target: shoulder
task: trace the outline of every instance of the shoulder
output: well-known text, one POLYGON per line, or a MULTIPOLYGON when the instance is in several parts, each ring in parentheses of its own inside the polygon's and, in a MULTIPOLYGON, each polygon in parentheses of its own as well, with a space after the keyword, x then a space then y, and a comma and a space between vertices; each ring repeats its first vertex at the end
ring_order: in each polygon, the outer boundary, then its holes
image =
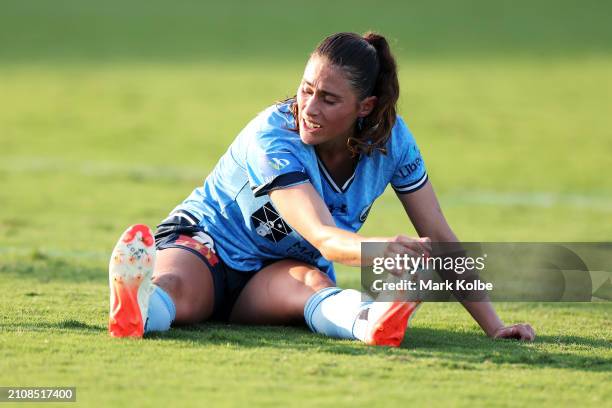
POLYGON ((279 102, 268 107, 257 115, 254 121, 257 124, 260 131, 279 130, 288 130, 295 127, 295 123, 290 108, 290 103, 286 102, 279 102))
POLYGON ((391 132, 390 143, 397 145, 401 145, 406 144, 415 143, 414 137, 412 133, 408 127, 405 120, 399 115, 397 115, 396 120, 391 132))
POLYGON ((392 129, 391 134, 385 146, 389 157, 398 160, 406 154, 412 152, 410 151, 418 152, 418 147, 414 137, 403 118, 397 114, 395 123, 392 129))
POLYGON ((299 148, 302 144, 298 133, 293 130, 295 127, 295 121, 289 107, 289 103, 285 102, 281 102, 270 106, 261 112, 244 128, 239 136, 247 141, 249 145, 253 147, 267 150, 271 148, 299 148))

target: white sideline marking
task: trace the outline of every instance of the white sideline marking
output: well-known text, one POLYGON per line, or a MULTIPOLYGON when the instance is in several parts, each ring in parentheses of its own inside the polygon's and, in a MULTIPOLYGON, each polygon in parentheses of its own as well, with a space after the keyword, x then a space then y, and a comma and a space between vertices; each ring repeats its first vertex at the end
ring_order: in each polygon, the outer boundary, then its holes
MULTIPOLYGON (((177 180, 186 181, 203 180, 207 175, 205 168, 184 167, 161 165, 134 164, 128 165, 119 163, 98 161, 72 161, 63 159, 43 157, 15 157, 0 161, 0 171, 8 173, 59 173, 63 172, 78 173, 85 176, 132 176, 164 180, 177 180)), ((511 191, 507 192, 478 190, 468 191, 440 193, 440 201, 443 208, 451 206, 480 205, 500 206, 504 207, 525 206, 542 208, 565 207, 593 210, 607 212, 612 212, 612 192, 605 194, 583 194, 548 192, 511 191)))
POLYGON ((546 192, 517 192, 473 191, 471 192, 441 194, 440 200, 443 207, 446 205, 468 205, 466 204, 501 206, 507 207, 518 206, 524 206, 544 208, 549 208, 560 206, 584 209, 588 209, 612 212, 612 196, 558 193, 546 192))
POLYGON ((0 246, 0 254, 10 254, 19 256, 26 255, 31 255, 36 251, 41 252, 43 255, 55 258, 61 258, 65 257, 85 259, 93 259, 98 260, 103 259, 107 261, 110 257, 110 252, 106 251, 60 250, 62 249, 48 249, 40 250, 34 247, 0 246))
POLYGON ((140 164, 125 164, 112 162, 96 161, 88 161, 82 162, 52 158, 42 158, 25 157, 17 159, 15 158, 0 161, 0 171, 8 173, 43 173, 47 174, 68 172, 93 177, 129 176, 191 181, 192 180, 203 180, 206 175, 206 168, 200 169, 189 167, 168 166, 163 164, 152 165, 140 164))

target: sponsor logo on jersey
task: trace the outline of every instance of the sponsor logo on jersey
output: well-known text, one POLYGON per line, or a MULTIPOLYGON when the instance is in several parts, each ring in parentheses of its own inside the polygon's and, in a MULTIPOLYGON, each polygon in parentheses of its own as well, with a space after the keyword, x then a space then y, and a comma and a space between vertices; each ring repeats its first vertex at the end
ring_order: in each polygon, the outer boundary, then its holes
POLYGON ((302 260, 308 263, 315 264, 316 260, 321 254, 316 250, 308 247, 300 242, 296 242, 288 248, 287 253, 290 257, 297 259, 302 260))
POLYGON ((262 237, 276 243, 283 239, 293 231, 284 221, 269 202, 252 214, 251 219, 255 228, 256 233, 262 237))
POLYGON ((420 168, 423 161, 421 157, 419 156, 411 162, 401 167, 400 166, 399 172, 402 177, 406 177, 410 176, 413 172, 420 168))

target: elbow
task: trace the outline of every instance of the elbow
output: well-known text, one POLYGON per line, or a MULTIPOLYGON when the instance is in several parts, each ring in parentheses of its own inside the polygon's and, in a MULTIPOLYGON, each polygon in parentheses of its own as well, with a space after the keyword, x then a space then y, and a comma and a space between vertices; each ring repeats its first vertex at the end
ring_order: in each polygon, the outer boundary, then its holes
POLYGON ((355 262, 351 257, 337 251, 331 250, 329 249, 324 251, 319 250, 323 258, 330 262, 353 266, 357 264, 355 262))
POLYGON ((316 234, 311 235, 309 241, 320 253, 325 259, 331 262, 335 262, 348 265, 359 265, 361 258, 361 237, 354 233, 330 226, 322 226, 316 230, 316 234))
POLYGON ((335 259, 336 251, 335 252, 330 244, 329 246, 329 240, 325 239, 320 239, 322 240, 318 240, 314 243, 313 244, 324 258, 332 262, 337 262, 337 259, 335 259))
POLYGON ((331 262, 349 265, 360 265, 360 244, 357 250, 351 245, 347 246, 348 243, 333 237, 329 237, 318 242, 314 245, 325 259, 331 262))
POLYGON ((313 240, 312 244, 320 253, 325 259, 331 262, 339 262, 343 261, 339 258, 340 253, 339 252, 334 244, 334 240, 333 236, 329 235, 322 234, 313 240))
POLYGON ((320 250, 321 255, 327 260, 331 262, 344 263, 345 263, 345 259, 342 257, 338 256, 338 253, 332 250, 326 250, 322 251, 320 250))

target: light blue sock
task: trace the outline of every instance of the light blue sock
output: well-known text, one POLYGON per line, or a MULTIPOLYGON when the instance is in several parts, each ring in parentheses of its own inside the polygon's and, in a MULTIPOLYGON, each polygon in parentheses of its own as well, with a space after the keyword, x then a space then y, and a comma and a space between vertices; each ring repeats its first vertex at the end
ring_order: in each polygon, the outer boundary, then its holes
POLYGON ((309 327, 313 332, 324 334, 331 337, 346 339, 355 339, 363 337, 355 334, 353 329, 360 313, 363 309, 368 307, 371 302, 362 302, 360 292, 352 289, 343 290, 336 287, 329 287, 321 290, 312 295, 307 302, 304 309, 304 314, 306 322, 309 327))
POLYGON ((175 317, 176 312, 174 303, 168 294, 161 287, 154 285, 154 291, 150 296, 148 308, 147 319, 145 326, 145 332, 160 331, 165 331, 169 329, 171 324, 175 317))

